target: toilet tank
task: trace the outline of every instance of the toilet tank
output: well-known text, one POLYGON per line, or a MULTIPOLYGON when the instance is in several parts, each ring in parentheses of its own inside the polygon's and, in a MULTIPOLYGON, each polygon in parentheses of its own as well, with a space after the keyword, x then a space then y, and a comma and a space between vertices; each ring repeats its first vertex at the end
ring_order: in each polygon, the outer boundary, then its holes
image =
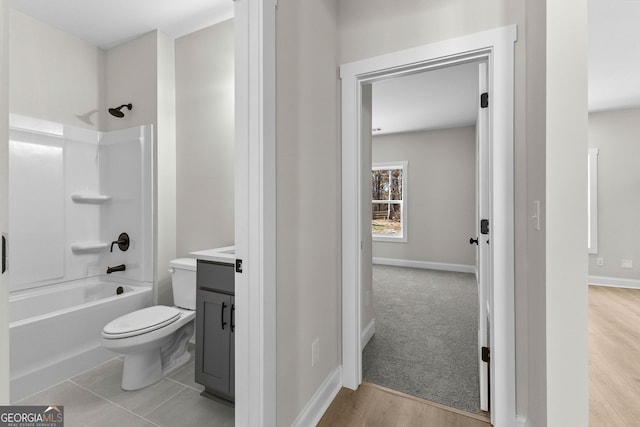
POLYGON ((181 258, 170 261, 170 270, 172 277, 172 288, 174 301, 174 305, 185 309, 196 310, 196 258, 181 258))

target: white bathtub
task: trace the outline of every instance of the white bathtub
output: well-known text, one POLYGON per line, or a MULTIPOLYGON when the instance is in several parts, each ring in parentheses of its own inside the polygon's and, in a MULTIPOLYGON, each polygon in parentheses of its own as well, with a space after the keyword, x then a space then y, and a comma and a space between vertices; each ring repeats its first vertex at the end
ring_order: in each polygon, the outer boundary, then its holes
POLYGON ((93 279, 65 283, 17 293, 10 294, 9 303, 10 331, 10 385, 11 401, 14 402, 95 366, 117 355, 100 347, 101 329, 110 321, 122 315, 152 304, 152 287, 148 284, 134 285, 93 279), (117 295, 117 287, 122 287, 123 294, 117 295))

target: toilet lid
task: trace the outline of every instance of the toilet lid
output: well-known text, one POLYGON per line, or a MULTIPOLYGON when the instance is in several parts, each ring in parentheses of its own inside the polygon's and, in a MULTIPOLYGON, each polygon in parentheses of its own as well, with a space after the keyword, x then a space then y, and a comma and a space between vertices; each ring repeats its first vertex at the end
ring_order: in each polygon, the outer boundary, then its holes
POLYGON ((176 321, 181 316, 181 311, 174 307, 159 305, 135 311, 122 316, 112 321, 105 326, 103 330, 103 336, 110 338, 124 338, 132 336, 144 334, 164 327, 176 321))

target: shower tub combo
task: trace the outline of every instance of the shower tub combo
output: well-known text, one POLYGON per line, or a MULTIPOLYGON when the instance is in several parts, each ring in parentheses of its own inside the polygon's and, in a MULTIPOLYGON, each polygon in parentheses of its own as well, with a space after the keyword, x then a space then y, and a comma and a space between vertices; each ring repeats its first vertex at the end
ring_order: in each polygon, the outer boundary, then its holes
POLYGON ((10 382, 10 401, 15 402, 117 356, 101 347, 101 331, 106 324, 119 316, 152 305, 154 301, 152 186, 152 126, 148 125, 107 132, 102 132, 11 114, 10 119, 9 162, 9 254, 10 382), (125 231, 130 239, 127 245, 119 245, 125 231))

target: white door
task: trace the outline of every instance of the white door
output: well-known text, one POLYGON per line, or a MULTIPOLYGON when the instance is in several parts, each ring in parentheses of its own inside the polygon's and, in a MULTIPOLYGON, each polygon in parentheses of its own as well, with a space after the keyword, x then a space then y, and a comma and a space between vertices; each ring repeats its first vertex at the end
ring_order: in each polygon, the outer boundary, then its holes
POLYGON ((478 272, 477 276, 478 286, 479 313, 478 324, 478 347, 480 394, 480 410, 489 411, 490 407, 490 367, 488 350, 490 346, 489 340, 490 330, 489 320, 491 311, 490 286, 491 281, 490 260, 490 228, 491 224, 490 199, 490 148, 489 117, 490 109, 488 104, 487 64, 482 62, 479 66, 479 96, 477 128, 477 228, 477 260, 478 272))

